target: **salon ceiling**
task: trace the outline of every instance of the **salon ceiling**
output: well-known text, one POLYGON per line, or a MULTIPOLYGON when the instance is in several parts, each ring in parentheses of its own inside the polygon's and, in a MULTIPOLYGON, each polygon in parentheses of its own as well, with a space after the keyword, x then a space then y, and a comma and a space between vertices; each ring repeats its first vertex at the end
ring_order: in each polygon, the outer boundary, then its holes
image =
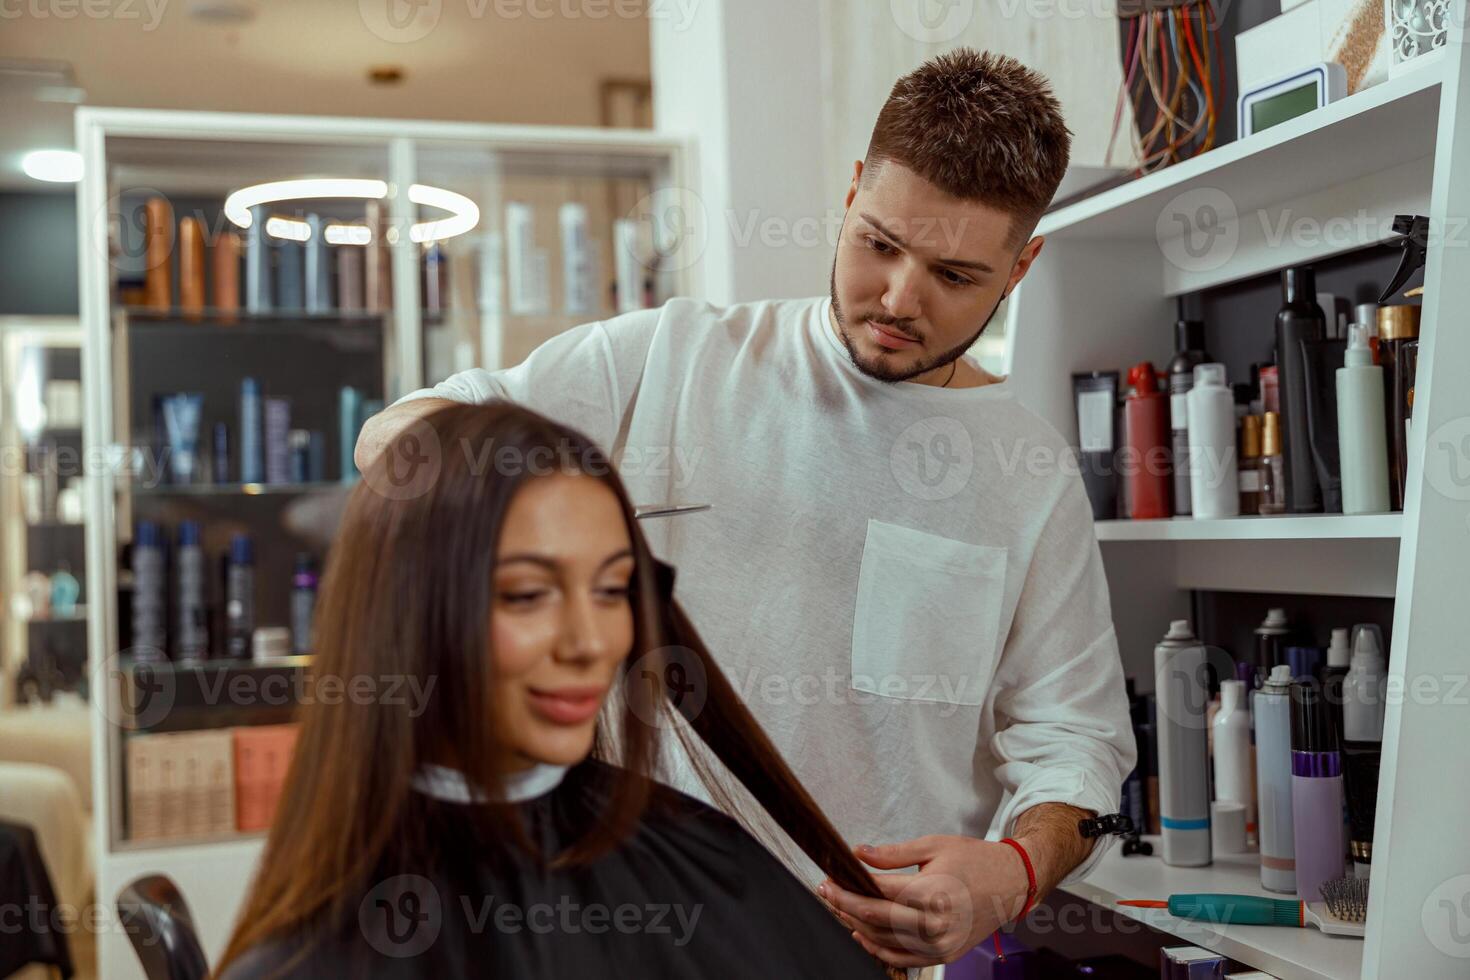
POLYGON ((72 147, 72 97, 91 105, 580 125, 599 125, 599 84, 602 80, 649 78, 649 27, 641 16, 618 16, 642 3, 573 4, 555 0, 0 0, 0 188, 35 190, 63 188, 30 180, 20 171, 20 157, 30 149, 72 147), (390 87, 369 84, 369 68, 397 65, 404 81, 390 87), (57 67, 59 74, 29 75, 29 68, 57 67), (223 20, 220 15, 249 15, 245 20, 223 20))

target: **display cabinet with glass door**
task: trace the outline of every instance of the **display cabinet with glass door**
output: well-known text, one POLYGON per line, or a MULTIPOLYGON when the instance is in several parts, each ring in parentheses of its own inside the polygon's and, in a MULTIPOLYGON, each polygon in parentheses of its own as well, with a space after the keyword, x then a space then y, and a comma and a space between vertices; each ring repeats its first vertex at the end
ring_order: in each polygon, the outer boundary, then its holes
MULTIPOLYGON (((407 392, 468 367, 510 367, 549 337, 581 323, 660 303, 681 289, 697 252, 656 210, 687 192, 680 145, 643 132, 84 109, 76 124, 87 171, 79 191, 87 451, 97 459, 86 493, 96 519, 88 526, 88 637, 97 759, 99 899, 106 904, 136 872, 166 869, 195 907, 208 952, 217 956, 268 828, 292 752, 298 707, 310 696, 314 598, 342 509, 360 478, 351 453, 365 419, 407 392)), ((103 976, 137 976, 125 946, 101 940, 103 976)))
POLYGON ((75 317, 0 316, 0 537, 0 565, 5 601, 0 618, 0 707, 33 709, 80 702, 87 695, 82 470, 81 326, 75 317))

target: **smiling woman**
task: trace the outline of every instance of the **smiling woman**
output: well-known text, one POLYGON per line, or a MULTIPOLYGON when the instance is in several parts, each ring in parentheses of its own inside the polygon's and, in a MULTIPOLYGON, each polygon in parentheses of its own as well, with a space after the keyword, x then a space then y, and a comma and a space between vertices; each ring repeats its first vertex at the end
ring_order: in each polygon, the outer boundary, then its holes
MULTIPOLYGON (((620 481, 600 452, 579 434, 506 402, 436 410, 377 457, 352 495, 327 571, 318 621, 317 678, 405 675, 431 693, 417 711, 391 702, 308 705, 287 784, 261 866, 219 971, 220 977, 482 975, 528 977, 611 975, 881 977, 885 970, 853 941, 829 910, 731 818, 650 779, 663 730, 694 731, 797 845, 846 889, 877 898, 877 887, 755 723, 672 598, 673 571, 650 554, 620 481), (432 461, 433 479, 398 482, 395 460, 432 461), (474 449, 494 445, 494 466, 474 449)), ((712 797, 728 804, 724 786, 704 773, 712 797)))

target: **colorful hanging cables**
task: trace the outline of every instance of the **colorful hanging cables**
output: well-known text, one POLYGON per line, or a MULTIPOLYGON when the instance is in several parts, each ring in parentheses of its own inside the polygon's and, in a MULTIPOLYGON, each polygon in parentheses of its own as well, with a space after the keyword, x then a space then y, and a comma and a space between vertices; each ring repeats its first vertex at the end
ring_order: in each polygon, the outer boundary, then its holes
POLYGON ((1118 98, 1106 159, 1110 161, 1123 117, 1124 99, 1131 101, 1133 112, 1133 143, 1138 166, 1134 176, 1145 174, 1207 151, 1215 145, 1217 116, 1223 89, 1223 62, 1220 55, 1219 18, 1212 0, 1134 0, 1135 12, 1119 14, 1127 24, 1128 37, 1124 50, 1124 79, 1118 98))

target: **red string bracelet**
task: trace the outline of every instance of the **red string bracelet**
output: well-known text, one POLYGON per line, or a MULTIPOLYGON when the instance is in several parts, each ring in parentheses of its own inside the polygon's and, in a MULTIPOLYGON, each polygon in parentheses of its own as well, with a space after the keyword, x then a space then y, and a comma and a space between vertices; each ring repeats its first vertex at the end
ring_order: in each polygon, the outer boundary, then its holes
MULTIPOLYGON (((1019 855, 1023 863, 1027 876, 1028 882, 1026 898, 1021 911, 1015 921, 1023 920, 1031 908, 1037 891, 1037 883, 1033 865, 1024 847, 1012 838, 1004 838, 1000 842, 1011 846, 1019 855)), ((992 937, 997 958, 1001 960, 1005 959, 1000 939, 1000 931, 996 930, 992 937)))

